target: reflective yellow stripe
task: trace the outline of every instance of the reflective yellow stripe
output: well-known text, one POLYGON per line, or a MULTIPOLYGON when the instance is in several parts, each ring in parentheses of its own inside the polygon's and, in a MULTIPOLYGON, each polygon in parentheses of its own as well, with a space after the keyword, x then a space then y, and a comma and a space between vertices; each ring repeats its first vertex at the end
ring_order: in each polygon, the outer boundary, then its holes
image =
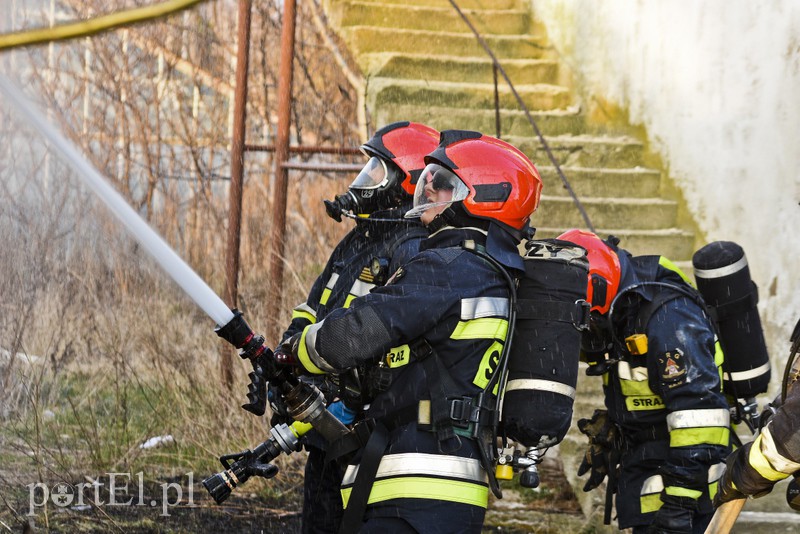
POLYGON ((621 391, 624 396, 654 396, 655 394, 649 387, 648 382, 639 382, 627 380, 620 380, 621 391))
POLYGON ((774 469, 765 456, 761 449, 763 438, 763 434, 760 434, 754 441, 749 454, 748 459, 749 464, 764 478, 771 481, 778 481, 787 478, 789 474, 778 471, 774 469))
POLYGON ((715 339, 715 349, 714 362, 717 367, 722 367, 724 363, 724 354, 719 341, 715 339))
MULTIPOLYGON (((427 499, 461 503, 486 508, 488 501, 488 487, 470 482, 422 477, 401 477, 374 481, 367 504, 372 504, 389 500, 405 498, 427 499)), ((344 505, 347 506, 352 488, 343 488, 341 492, 344 505)))
POLYGON ((670 260, 660 255, 659 260, 659 265, 669 270, 674 272, 680 276, 686 283, 695 288, 694 282, 679 268, 670 260))
POLYGON ((320 304, 324 306, 327 302, 331 294, 331 290, 327 288, 325 289, 324 289, 320 299, 320 304))
POLYGON ((762 432, 762 442, 761 451, 772 467, 779 472, 791 474, 800 470, 800 463, 794 461, 781 455, 778 450, 771 433, 769 425, 762 432))
POLYGON ((449 338, 458 340, 479 339, 490 339, 505 340, 506 338, 508 324, 506 319, 494 318, 479 318, 474 320, 464 321, 459 321, 455 329, 449 338))
POLYGON ((391 348, 385 357, 388 367, 393 368, 404 366, 410 362, 410 346, 406 344, 401 346, 391 348))
POLYGON ((668 486, 665 488, 665 492, 667 495, 681 497, 686 497, 697 500, 702 494, 701 491, 681 487, 673 486, 668 486))
POLYGON ((692 446, 702 444, 728 446, 730 438, 730 429, 721 427, 703 427, 699 428, 681 428, 670 430, 670 447, 677 447, 692 446))
POLYGON ((641 513, 647 513, 654 512, 660 509, 663 503, 660 497, 660 493, 653 494, 640 497, 640 501, 641 513))
POLYGON ((626 408, 630 411, 637 411, 654 410, 665 409, 665 404, 659 395, 651 395, 649 396, 633 396, 625 398, 626 408))
POLYGON ((307 311, 295 309, 292 314, 292 320, 299 318, 305 319, 314 324, 316 317, 307 311))
POLYGON ((484 354, 473 381, 474 384, 481 388, 485 388, 487 385, 498 365, 503 348, 503 344, 495 340, 490 346, 484 354))
POLYGON ((298 347, 298 358, 303 367, 309 372, 313 374, 325 374, 325 372, 314 364, 311 360, 306 345, 306 336, 309 327, 307 327, 303 330, 298 347))
POLYGON ((356 296, 352 294, 348 294, 348 295, 343 306, 343 308, 349 308, 350 305, 355 298, 357 298, 356 296))

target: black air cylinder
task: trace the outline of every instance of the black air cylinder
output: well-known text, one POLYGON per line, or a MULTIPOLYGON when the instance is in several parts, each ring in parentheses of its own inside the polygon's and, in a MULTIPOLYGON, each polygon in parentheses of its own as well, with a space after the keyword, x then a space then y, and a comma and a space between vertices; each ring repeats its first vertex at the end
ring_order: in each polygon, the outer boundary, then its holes
POLYGON ((697 286, 718 326, 720 342, 725 356, 724 371, 724 392, 732 396, 743 399, 753 397, 767 391, 771 372, 765 340, 757 308, 758 296, 757 287, 751 278, 747 260, 743 249, 735 243, 726 241, 715 241, 696 251, 692 259, 697 286))
POLYGON ((570 425, 577 380, 581 333, 578 328, 588 317, 588 306, 584 305, 586 297, 589 265, 584 249, 569 242, 556 240, 537 240, 526 243, 527 252, 524 258, 526 274, 520 281, 517 296, 517 318, 508 366, 509 373, 504 398, 502 419, 507 436, 527 447, 554 445, 562 440, 570 425))

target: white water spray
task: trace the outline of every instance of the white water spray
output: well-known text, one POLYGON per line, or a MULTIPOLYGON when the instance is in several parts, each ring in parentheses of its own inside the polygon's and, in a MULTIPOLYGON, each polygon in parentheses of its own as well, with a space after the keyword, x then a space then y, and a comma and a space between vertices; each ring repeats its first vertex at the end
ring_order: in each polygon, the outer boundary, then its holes
POLYGON ((11 108, 24 118, 62 154, 67 162, 77 174, 101 199, 110 211, 157 262, 217 325, 224 326, 234 317, 233 313, 217 294, 208 286, 130 206, 101 173, 84 158, 76 147, 60 133, 8 78, 0 73, 0 90, 11 104, 11 108))

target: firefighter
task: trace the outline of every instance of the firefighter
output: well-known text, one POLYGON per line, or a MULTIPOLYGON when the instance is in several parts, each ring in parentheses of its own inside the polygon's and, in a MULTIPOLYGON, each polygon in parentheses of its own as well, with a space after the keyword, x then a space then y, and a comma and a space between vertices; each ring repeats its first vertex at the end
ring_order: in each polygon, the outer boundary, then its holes
POLYGON ((661 256, 634 256, 618 247, 616 237, 603 241, 592 233, 573 229, 558 238, 575 243, 587 249, 590 269, 587 297, 591 304, 589 331, 584 334, 582 353, 588 364, 587 375, 602 375, 606 410, 597 410, 591 419, 578 421, 579 429, 590 437, 590 445, 577 474, 591 473, 584 490, 596 488, 608 474, 605 522, 610 523, 611 496, 615 491, 619 529, 633 528, 633 532, 680 533, 703 532, 713 516, 712 498, 730 448, 730 412, 721 388, 722 355, 711 320, 704 311, 704 304, 686 276, 673 263, 661 256))
POLYGON ((726 460, 727 467, 720 482, 718 492, 713 503, 718 506, 728 501, 749 496, 758 497, 768 494, 772 489, 775 483, 793 474, 797 477, 800 472, 800 386, 797 381, 800 376, 800 362, 794 359, 800 351, 800 320, 795 327, 791 340, 793 345, 787 368, 783 390, 778 400, 780 405, 775 413, 753 442, 747 444, 733 452, 726 460))
POLYGON ((430 233, 416 257, 393 273, 387 284, 353 301, 348 309, 336 309, 286 342, 296 359, 292 362, 311 374, 339 373, 370 361, 389 370, 389 381, 367 410, 371 435, 346 472, 341 486, 346 508, 340 532, 481 532, 489 490, 484 449, 473 437, 476 425, 485 425, 493 416, 475 402, 495 367, 507 333, 509 306, 508 279, 501 269, 519 272, 524 269, 517 247, 538 204, 543 184, 535 167, 523 153, 507 143, 476 132, 451 130, 442 132, 438 147, 424 159, 427 164, 416 186, 413 207, 405 216, 421 218, 430 233))
MULTIPOLYGON (((283 335, 282 341, 301 331, 304 327, 322 320, 331 310, 348 307, 354 298, 367 294, 379 281, 369 269, 374 259, 385 263, 388 269, 395 269, 416 255, 421 239, 428 234, 417 221, 410 221, 402 216, 411 208, 416 181, 425 165, 423 158, 438 145, 439 132, 420 123, 398 122, 382 127, 360 148, 368 160, 345 194, 325 203, 328 214, 339 222, 343 214, 357 214, 355 226, 335 247, 323 271, 315 281, 306 300, 294 309, 291 323, 283 335)), ((328 533, 337 531, 343 510, 340 489, 343 470, 337 462, 325 462, 326 442, 320 435, 312 431, 303 439, 308 455, 305 469, 302 526, 303 533, 328 533)), ((339 400, 340 388, 318 380, 319 386, 333 404, 328 408, 345 423, 351 423, 359 410, 360 398, 346 403, 339 400)), ((283 410, 272 389, 273 409, 280 416, 273 419, 273 424, 278 422, 283 410)))

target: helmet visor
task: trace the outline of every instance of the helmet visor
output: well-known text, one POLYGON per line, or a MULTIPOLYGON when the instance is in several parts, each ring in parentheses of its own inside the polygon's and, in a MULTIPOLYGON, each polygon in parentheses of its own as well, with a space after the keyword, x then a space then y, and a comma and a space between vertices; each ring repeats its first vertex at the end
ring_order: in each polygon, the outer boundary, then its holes
POLYGON ((355 189, 376 189, 386 186, 389 180, 389 172, 386 164, 383 159, 373 156, 368 161, 348 188, 355 189))
POLYGON ((442 206, 466 199, 469 194, 469 189, 457 175, 450 170, 436 163, 431 163, 425 167, 416 185, 412 209, 405 214, 405 218, 419 218, 423 212, 435 207, 442 206))

